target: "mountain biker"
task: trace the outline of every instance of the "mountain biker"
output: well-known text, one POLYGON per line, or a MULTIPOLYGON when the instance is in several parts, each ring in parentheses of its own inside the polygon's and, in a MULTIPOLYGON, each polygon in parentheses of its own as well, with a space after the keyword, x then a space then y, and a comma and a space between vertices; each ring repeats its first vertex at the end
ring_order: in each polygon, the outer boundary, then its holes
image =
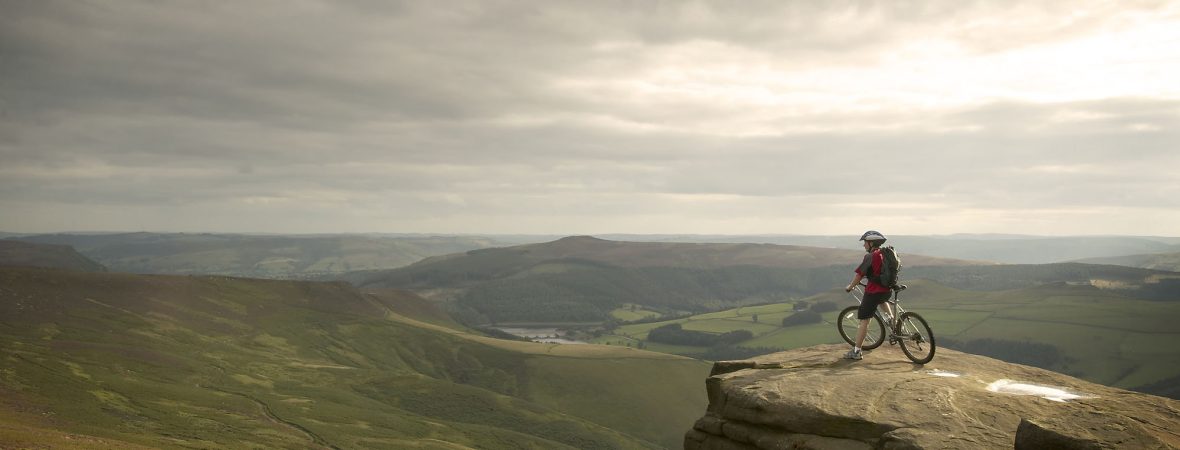
POLYGON ((867 333, 868 326, 876 308, 887 301, 891 294, 891 289, 880 283, 880 276, 884 260, 880 247, 886 241, 886 237, 878 231, 870 230, 863 233, 859 240, 863 242, 866 253, 861 263, 856 269, 854 279, 844 288, 848 293, 865 278, 869 278, 858 312, 859 325, 854 347, 842 357, 845 359, 862 360, 862 351, 861 347, 867 333))

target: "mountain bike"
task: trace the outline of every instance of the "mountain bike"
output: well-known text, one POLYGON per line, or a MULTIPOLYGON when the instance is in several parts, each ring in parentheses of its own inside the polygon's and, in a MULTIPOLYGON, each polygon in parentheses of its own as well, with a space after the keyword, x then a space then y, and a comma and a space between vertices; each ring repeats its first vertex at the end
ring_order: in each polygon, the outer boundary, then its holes
MULTIPOLYGON (((870 320, 867 333, 862 348, 866 350, 875 349, 884 343, 887 338, 890 345, 898 344, 905 355, 916 364, 925 364, 933 359, 936 347, 934 335, 926 320, 916 313, 905 311, 900 304, 898 293, 907 288, 904 284, 892 288, 892 296, 886 302, 892 314, 884 312, 878 308, 870 320), (894 318, 899 318, 895 323, 894 318)), ((841 311, 837 321, 837 327, 842 338, 851 345, 855 345, 855 338, 860 324, 857 316, 859 305, 848 307, 841 311)), ((858 285, 852 292, 853 298, 860 302, 864 294, 863 285, 858 285)))

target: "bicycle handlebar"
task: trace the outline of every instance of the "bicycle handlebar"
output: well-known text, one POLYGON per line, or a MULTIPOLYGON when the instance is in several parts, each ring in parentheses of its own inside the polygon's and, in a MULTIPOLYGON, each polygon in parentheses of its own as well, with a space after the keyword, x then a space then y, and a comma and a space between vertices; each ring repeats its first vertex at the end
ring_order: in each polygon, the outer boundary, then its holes
MULTIPOLYGON (((862 301, 867 284, 859 284, 849 292, 851 296, 859 302, 862 301)), ((890 288, 893 294, 892 299, 887 300, 891 302, 897 302, 900 300, 897 294, 902 291, 908 289, 908 285, 900 284, 890 288)))

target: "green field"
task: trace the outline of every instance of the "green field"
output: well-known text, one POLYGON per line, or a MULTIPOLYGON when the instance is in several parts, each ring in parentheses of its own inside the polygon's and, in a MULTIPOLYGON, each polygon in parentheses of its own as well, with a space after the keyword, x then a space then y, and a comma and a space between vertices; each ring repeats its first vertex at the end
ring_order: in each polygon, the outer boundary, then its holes
POLYGON ((614 318, 624 322, 630 322, 652 318, 658 318, 665 315, 661 312, 646 308, 641 305, 629 304, 625 304, 623 307, 612 310, 610 314, 614 318))
MULTIPOLYGON (((1132 388, 1180 375, 1180 349, 1168 344, 1180 340, 1180 329, 1174 325, 1180 318, 1180 303, 1132 299, 1088 286, 1060 284, 993 292, 958 290, 927 281, 915 281, 902 296, 902 305, 925 316, 938 338, 963 342, 984 339, 1047 344, 1057 349, 1064 358, 1051 369, 1103 384, 1126 388, 1132 388)), ((737 345, 745 347, 787 349, 841 341, 834 326, 835 312, 824 313, 825 323, 786 327, 780 326, 783 318, 793 313, 794 302, 737 308, 662 322, 624 325, 594 341, 615 344, 629 341, 633 346, 646 339, 648 330, 670 323, 680 323, 684 329, 719 334, 736 330, 750 330, 755 337, 737 345), (753 314, 758 314, 758 323, 753 322, 753 314)), ((648 343, 646 349, 685 355, 702 354, 708 348, 648 343)), ((810 303, 831 301, 843 307, 855 302, 843 291, 832 291, 806 299, 810 303)))
POLYGON ((751 331, 755 337, 738 345, 742 346, 787 349, 840 341, 834 327, 831 323, 786 327, 781 327, 782 319, 795 313, 793 302, 743 307, 660 322, 623 325, 612 332, 590 341, 594 343, 637 346, 640 341, 644 341, 644 349, 683 355, 695 355, 704 352, 707 348, 647 342, 647 334, 651 329, 672 323, 680 323, 685 330, 701 331, 716 334, 739 330, 751 331), (758 322, 754 322, 755 313, 758 317, 758 322))

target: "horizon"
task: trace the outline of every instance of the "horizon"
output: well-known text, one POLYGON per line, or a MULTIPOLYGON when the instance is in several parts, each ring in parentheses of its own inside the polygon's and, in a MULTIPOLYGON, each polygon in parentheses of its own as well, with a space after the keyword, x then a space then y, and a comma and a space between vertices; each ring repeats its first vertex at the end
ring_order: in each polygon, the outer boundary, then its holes
MULTIPOLYGON (((65 230, 45 232, 25 232, 0 229, 0 235, 30 236, 41 235, 107 235, 130 234, 178 234, 211 235, 268 236, 349 236, 372 235, 399 236, 459 236, 488 237, 505 236, 566 238, 571 237, 590 237, 611 236, 708 237, 813 237, 833 238, 856 237, 861 233, 849 234, 772 233, 753 233, 737 234, 715 233, 636 233, 618 232, 588 233, 537 233, 455 232, 457 233, 400 231, 320 232, 300 232, 220 231, 100 230, 65 230)), ((1180 235, 1106 234, 1078 235, 1057 235, 1006 233, 960 233, 938 234, 890 234, 889 238, 914 237, 947 238, 964 237, 995 237, 1064 239, 1069 238, 1149 238, 1180 239, 1180 235)))
POLYGON ((1040 1, 962 4, 931 0, 909 3, 694 2, 640 5, 452 2, 444 3, 160 3, 128 0, 101 4, 13 2, 0 21, 0 79, 0 228, 52 232, 68 229, 276 233, 280 234, 402 232, 457 234, 722 234, 858 234, 872 228, 899 235, 1002 234, 1071 236, 1172 234, 1180 220, 1180 82, 1180 2, 1040 1))

